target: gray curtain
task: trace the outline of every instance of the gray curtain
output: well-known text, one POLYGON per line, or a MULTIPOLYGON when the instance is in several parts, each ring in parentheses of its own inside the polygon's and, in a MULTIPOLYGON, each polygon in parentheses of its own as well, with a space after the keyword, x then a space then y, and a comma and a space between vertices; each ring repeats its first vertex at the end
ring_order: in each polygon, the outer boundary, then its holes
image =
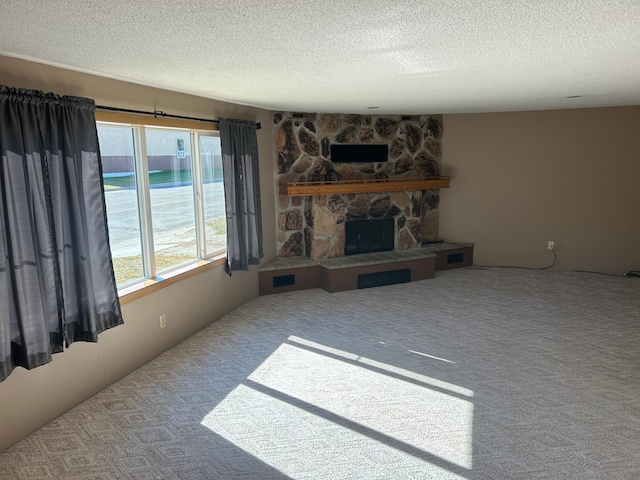
POLYGON ((233 270, 248 270, 249 265, 259 264, 259 260, 263 255, 263 246, 257 136, 257 123, 250 121, 220 118, 219 122, 226 210, 227 236, 227 272, 230 276, 233 270))
POLYGON ((76 341, 96 341, 100 332, 123 323, 109 248, 101 168, 95 119, 95 105, 92 100, 0 86, 0 381, 4 380, 16 366, 31 369, 51 361, 51 355, 76 341))

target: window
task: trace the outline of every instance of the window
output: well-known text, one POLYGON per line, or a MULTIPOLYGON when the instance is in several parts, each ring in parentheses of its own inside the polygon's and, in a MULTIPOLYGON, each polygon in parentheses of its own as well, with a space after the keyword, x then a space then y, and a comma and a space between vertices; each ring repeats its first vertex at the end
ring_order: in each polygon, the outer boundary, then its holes
POLYGON ((98 122, 97 126, 102 160, 110 244, 118 289, 149 278, 160 276, 188 264, 224 253, 226 246, 226 225, 220 142, 216 132, 137 125, 128 125, 98 122))

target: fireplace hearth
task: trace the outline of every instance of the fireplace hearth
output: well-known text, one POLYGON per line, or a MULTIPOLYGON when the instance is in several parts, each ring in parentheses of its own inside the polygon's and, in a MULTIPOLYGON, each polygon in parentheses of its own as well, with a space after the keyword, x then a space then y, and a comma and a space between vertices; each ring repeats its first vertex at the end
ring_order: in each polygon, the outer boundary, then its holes
POLYGON ((393 217, 388 218, 360 220, 349 220, 345 222, 345 241, 344 256, 350 255, 394 250, 395 224, 393 217))

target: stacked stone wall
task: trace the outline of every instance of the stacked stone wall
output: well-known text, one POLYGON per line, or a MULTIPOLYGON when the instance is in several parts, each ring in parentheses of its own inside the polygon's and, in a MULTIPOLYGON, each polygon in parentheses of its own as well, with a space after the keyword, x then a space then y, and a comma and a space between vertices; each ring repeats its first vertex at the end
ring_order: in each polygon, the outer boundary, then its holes
POLYGON ((353 115, 343 114, 318 114, 299 116, 285 112, 277 112, 273 118, 276 178, 277 245, 278 255, 282 257, 308 256, 315 259, 341 257, 344 253, 344 222, 350 219, 393 217, 396 225, 395 249, 420 248, 424 240, 437 240, 439 195, 439 190, 311 196, 305 197, 288 197, 282 187, 291 182, 382 179, 421 178, 440 175, 442 120, 441 115, 426 115, 417 117, 353 115), (331 162, 330 145, 337 144, 384 144, 389 146, 388 162, 364 163, 335 163, 331 162))

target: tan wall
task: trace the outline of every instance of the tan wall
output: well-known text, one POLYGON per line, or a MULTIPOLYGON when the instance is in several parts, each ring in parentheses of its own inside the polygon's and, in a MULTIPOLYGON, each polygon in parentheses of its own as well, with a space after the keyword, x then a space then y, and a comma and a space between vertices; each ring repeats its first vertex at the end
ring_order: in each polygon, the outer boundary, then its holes
MULTIPOLYGON (((30 372, 18 367, 0 386, 0 451, 47 423, 90 396, 106 387, 235 308, 258 295, 257 268, 253 268, 248 272, 235 272, 231 278, 226 275, 222 266, 204 272, 122 306, 126 324, 102 333, 97 344, 75 343, 65 353, 54 355, 54 361, 30 372), (161 313, 166 313, 167 327, 160 331, 158 318, 161 313)), ((83 96, 95 99, 97 104, 144 110, 158 109, 174 114, 209 118, 228 117, 249 119, 261 122, 263 127, 258 133, 260 159, 265 261, 272 260, 275 255, 275 228, 273 162, 273 150, 271 126, 271 112, 117 81, 0 56, 0 84, 49 91, 60 94, 83 96)))
POLYGON ((440 209, 440 236, 447 240, 475 242, 474 261, 479 264, 532 266, 538 267, 548 265, 554 257, 547 249, 547 240, 554 240, 559 247, 557 269, 579 269, 618 274, 633 269, 640 269, 640 187, 640 107, 611 108, 505 113, 444 115, 442 173, 452 176, 451 189, 442 191, 440 209))

